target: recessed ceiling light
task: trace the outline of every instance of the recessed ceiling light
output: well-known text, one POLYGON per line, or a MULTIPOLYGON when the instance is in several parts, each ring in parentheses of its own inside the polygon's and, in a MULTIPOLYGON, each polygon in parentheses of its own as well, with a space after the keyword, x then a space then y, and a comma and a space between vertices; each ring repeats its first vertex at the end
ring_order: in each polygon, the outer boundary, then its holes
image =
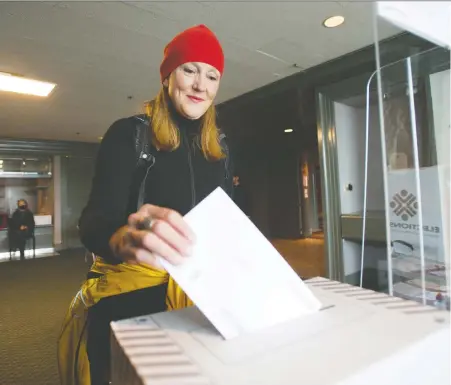
POLYGON ((323 21, 323 26, 327 27, 328 28, 333 28, 342 25, 344 22, 345 18, 342 16, 336 15, 338 16, 334 16, 330 17, 323 21))
POLYGON ((32 95, 36 96, 47 97, 52 91, 55 88, 56 84, 52 83, 34 80, 19 76, 17 76, 7 73, 0 72, 0 91, 12 92, 16 93, 32 95))
POLYGON ((293 132, 293 129, 289 128, 290 129, 285 129, 284 131, 285 133, 289 133, 293 132))

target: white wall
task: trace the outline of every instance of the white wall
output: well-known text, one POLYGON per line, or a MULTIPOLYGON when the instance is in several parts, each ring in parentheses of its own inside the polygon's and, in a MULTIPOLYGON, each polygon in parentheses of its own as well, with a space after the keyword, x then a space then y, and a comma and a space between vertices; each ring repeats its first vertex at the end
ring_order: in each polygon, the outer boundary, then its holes
POLYGON ((450 98, 450 70, 447 70, 430 75, 430 89, 432 101, 434 127, 434 131, 436 142, 437 156, 439 165, 440 164, 450 165, 450 107, 451 103, 450 98))
MULTIPOLYGON (((365 108, 360 108, 352 107, 339 103, 335 103, 335 115, 340 187, 340 201, 342 213, 350 213, 363 210, 364 182, 365 140, 365 108), (344 188, 349 184, 353 185, 353 191, 348 191, 344 188)), ((370 121, 369 142, 369 148, 367 206, 367 210, 384 210, 384 199, 382 165, 381 147, 378 114, 377 107, 375 106, 370 108, 369 121, 370 121)))
MULTIPOLYGON (((335 117, 339 175, 341 213, 346 214, 363 211, 365 152, 365 119, 366 109, 354 107, 335 102, 335 117), (346 189, 347 184, 353 184, 352 192, 346 189)), ((367 210, 384 210, 384 198, 380 130, 377 106, 370 107, 369 122, 369 138, 367 204, 367 210)), ((357 243, 342 240, 344 270, 345 276, 360 271, 361 261, 361 246, 357 243)), ((365 267, 376 267, 377 258, 384 258, 386 251, 385 247, 365 247, 365 267)))
POLYGON ((441 167, 441 171, 439 178, 441 201, 442 223, 444 237, 445 259, 449 266, 450 260, 450 211, 451 207, 450 200, 450 149, 451 113, 450 108, 451 104, 450 95, 450 69, 430 75, 430 88, 433 112, 434 131, 436 146, 438 163, 441 167))
POLYGON ((365 131, 364 116, 359 109, 355 108, 339 103, 335 103, 336 141, 337 139, 338 163, 339 167, 340 199, 341 209, 342 213, 351 213, 363 210, 363 193, 364 147, 365 131), (345 189, 348 184, 352 184, 353 188, 351 192, 345 189))

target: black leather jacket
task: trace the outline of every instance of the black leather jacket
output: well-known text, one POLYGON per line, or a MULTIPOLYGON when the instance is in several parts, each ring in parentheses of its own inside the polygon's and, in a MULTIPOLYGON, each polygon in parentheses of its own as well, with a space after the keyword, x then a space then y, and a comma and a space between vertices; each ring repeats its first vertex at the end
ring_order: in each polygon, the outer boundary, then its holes
MULTIPOLYGON (((128 216, 136 210, 136 200, 139 187, 136 183, 137 156, 136 151, 136 117, 129 117, 117 121, 109 128, 102 141, 97 157, 95 174, 89 199, 79 221, 79 230, 82 243, 87 249, 111 263, 119 263, 110 250, 109 241, 114 232, 127 223, 128 216)), ((214 162, 206 160, 197 144, 199 122, 185 119, 177 115, 175 119, 180 131, 181 143, 178 149, 170 152, 157 150, 151 146, 150 149, 155 161, 146 178, 143 202, 173 209, 184 215, 217 187, 221 186, 231 197, 233 189, 232 183, 233 175, 230 155, 224 160, 214 162)), ((223 139, 221 144, 226 145, 223 139)))

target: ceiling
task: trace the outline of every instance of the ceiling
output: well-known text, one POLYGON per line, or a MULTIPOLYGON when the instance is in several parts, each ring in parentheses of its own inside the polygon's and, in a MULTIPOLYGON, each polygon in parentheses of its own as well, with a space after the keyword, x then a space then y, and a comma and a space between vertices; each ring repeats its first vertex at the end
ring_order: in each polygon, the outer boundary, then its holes
MULTIPOLYGON (((152 98, 160 87, 159 66, 165 44, 177 33, 190 26, 201 23, 206 24, 216 33, 222 43, 226 58, 225 72, 217 102, 225 101, 307 68, 311 67, 371 44, 373 40, 372 29, 372 5, 366 2, 194 2, 190 1, 176 2, 0 2, 0 71, 19 74, 26 77, 58 83, 56 89, 47 99, 0 92, 0 137, 87 141, 97 142, 112 122, 118 118, 140 112, 143 101, 152 98), (321 24, 324 19, 337 14, 345 16, 346 22, 336 29, 326 29, 321 24)), ((400 32, 395 28, 384 24, 380 32, 380 39, 400 32)))

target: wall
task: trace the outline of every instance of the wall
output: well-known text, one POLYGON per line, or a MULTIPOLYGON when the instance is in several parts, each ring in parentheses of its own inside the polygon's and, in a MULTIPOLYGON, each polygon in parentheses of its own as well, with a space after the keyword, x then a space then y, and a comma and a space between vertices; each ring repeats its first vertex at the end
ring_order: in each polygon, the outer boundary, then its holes
POLYGON ((42 206, 40 207, 41 211, 40 214, 47 215, 52 215, 53 217, 54 211, 54 187, 53 178, 42 178, 37 180, 37 185, 41 187, 47 187, 42 192, 42 206))
POLYGON ((364 186, 363 182, 364 168, 364 152, 365 128, 364 111, 360 109, 348 106, 344 104, 335 102, 335 109, 336 134, 337 146, 337 151, 339 170, 340 198, 341 209, 342 213, 353 213, 363 210, 363 194, 364 186), (352 190, 347 190, 346 185, 352 184, 352 190))
POLYGON ((270 230, 270 234, 272 238, 276 238, 295 239, 300 237, 299 199, 298 183, 299 173, 299 156, 295 150, 285 147, 283 153, 279 153, 275 151, 271 154, 268 173, 269 189, 269 198, 268 202, 269 208, 270 230))
POLYGON ((17 199, 23 199, 27 200, 30 209, 34 214, 36 211, 36 189, 37 179, 5 178, 0 178, 0 189, 2 192, 0 196, 0 205, 7 214, 11 215, 17 209, 17 199))
MULTIPOLYGON (((366 108, 349 106, 341 103, 335 103, 335 112, 340 188, 340 201, 342 213, 347 214, 362 211, 364 194, 365 144, 365 120, 366 108), (352 191, 345 190, 348 183, 353 185, 352 191)), ((380 130, 377 106, 371 106, 369 115, 368 172, 367 210, 384 210, 384 198, 380 130)))
POLYGON ((62 205, 61 222, 62 243, 60 247, 64 249, 82 247, 79 237, 77 225, 82 211, 87 202, 91 187, 92 180, 94 173, 95 157, 88 157, 66 156, 61 158, 61 201, 62 205))
POLYGON ((440 191, 442 199, 442 219, 445 238, 445 254, 449 266, 450 251, 450 233, 451 225, 450 210, 451 206, 450 197, 450 136, 451 130, 450 115, 450 108, 451 104, 450 97, 450 70, 446 70, 430 76, 430 83, 433 114, 434 131, 436 143, 438 165, 447 165, 440 176, 440 191))
POLYGON ((54 198, 53 219, 54 228, 53 237, 53 242, 55 249, 60 249, 62 244, 62 212, 61 193, 62 189, 61 182, 61 156, 56 154, 53 158, 53 194, 54 198))
POLYGON ((447 70, 430 75, 430 89, 431 94, 435 137, 436 141, 437 157, 439 164, 448 165, 450 164, 450 153, 449 149, 450 139, 450 107, 451 103, 450 98, 450 70, 447 70))
POLYGON ((236 158, 238 165, 237 173, 240 177, 241 185, 247 197, 249 205, 250 216, 253 222, 265 236, 269 236, 270 232, 269 223, 269 186, 268 163, 268 159, 264 156, 264 152, 258 150, 251 152, 244 151, 239 153, 240 159, 236 158))
POLYGON ((369 146, 368 155, 369 159, 368 166, 368 179, 367 202, 367 210, 375 210, 377 211, 385 209, 384 202, 384 188, 382 168, 383 161, 381 147, 381 136, 379 122, 379 112, 377 106, 371 106, 369 116, 370 127, 369 136, 369 146))
MULTIPOLYGON (((237 165, 237 172, 240 176, 241 183, 249 201, 250 215, 254 223, 264 235, 270 238, 278 238, 291 239, 300 237, 299 228, 300 227, 298 209, 299 204, 297 179, 299 155, 295 149, 291 149, 279 141, 274 141, 272 145, 254 144, 250 143, 246 146, 242 146, 235 158, 237 165)), ((292 136, 290 140, 297 140, 296 136, 292 136)))
MULTIPOLYGON (((363 211, 365 155, 365 132, 366 108, 346 105, 336 101, 334 106, 340 190, 340 202, 342 214, 349 214, 363 211), (345 188, 349 184, 353 185, 352 191, 345 188)), ((368 184, 367 189, 367 210, 384 211, 384 199, 380 131, 377 106, 371 106, 369 116, 368 184)), ((345 276, 351 276, 361 270, 361 244, 342 239, 343 265, 345 276)), ((378 258, 385 258, 385 246, 381 247, 365 246, 365 267, 376 268, 378 258)))
POLYGON ((221 128, 226 132, 232 147, 237 170, 241 177, 242 186, 248 195, 250 201, 251 217, 258 228, 269 238, 280 238, 291 239, 300 237, 299 199, 298 183, 299 163, 303 151, 308 150, 317 153, 316 134, 316 114, 314 102, 314 89, 307 89, 302 92, 293 87, 292 89, 269 98, 262 98, 242 108, 219 110, 219 121, 221 128), (283 132, 287 128, 292 128, 295 132, 287 134, 283 132))

